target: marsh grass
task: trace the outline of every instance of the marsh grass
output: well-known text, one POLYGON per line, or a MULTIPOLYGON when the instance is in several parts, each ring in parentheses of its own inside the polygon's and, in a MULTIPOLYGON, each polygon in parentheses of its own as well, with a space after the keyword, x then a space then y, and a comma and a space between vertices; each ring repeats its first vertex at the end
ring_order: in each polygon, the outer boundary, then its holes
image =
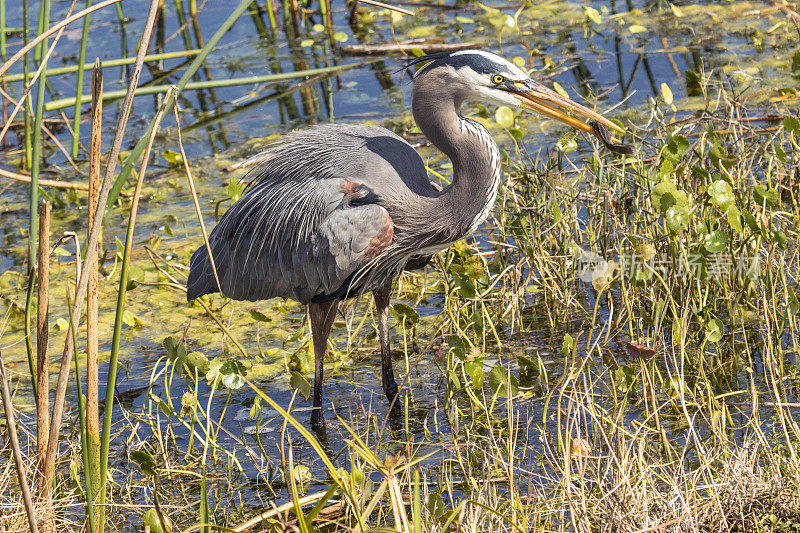
MULTIPOLYGON (((436 269, 402 277, 393 313, 397 368, 405 375, 402 410, 386 413, 365 400, 334 408, 328 438, 306 429, 310 334, 296 308, 278 303, 267 313, 214 296, 183 310, 215 334, 213 344, 189 326, 166 340, 152 369, 142 407, 115 405, 115 376, 127 291, 171 291, 182 299, 189 249, 170 255, 141 251, 131 237, 144 164, 130 206, 130 231, 105 281, 116 285, 117 306, 103 427, 101 472, 90 472, 79 371, 75 373, 79 421, 62 439, 52 499, 37 502, 37 513, 54 517, 56 530, 78 529, 95 517, 111 529, 141 530, 138 514, 153 531, 171 521, 182 530, 361 531, 433 532, 438 531, 800 531, 800 470, 797 333, 800 304, 797 295, 800 159, 800 120, 790 114, 774 119, 747 116, 749 103, 726 76, 699 70, 692 79, 694 117, 674 116, 670 93, 652 101, 642 130, 635 130, 636 155, 617 159, 594 149, 582 161, 570 156, 576 139, 566 134, 551 152, 529 154, 515 144, 533 126, 513 114, 500 120, 479 109, 475 116, 506 141, 506 182, 492 220, 477 239, 459 243, 435 259, 436 269), (274 400, 254 370, 260 366, 296 391, 287 406, 274 400), (233 432, 230 412, 242 390, 248 391, 252 432, 233 432), (261 338, 288 325, 294 329, 280 348, 262 349, 261 338), (422 317, 414 308, 431 305, 440 312, 422 317), (194 346, 222 354, 210 360, 194 346)), ((212 82, 190 85, 211 49, 236 20, 248 10, 259 32, 276 33, 279 5, 267 2, 269 28, 246 0, 205 44, 196 25, 197 6, 175 2, 182 40, 193 61, 159 107, 167 113, 180 89, 212 87, 212 82)), ((348 303, 336 325, 330 365, 337 371, 374 354, 374 316, 367 298, 348 303)), ((9 460, 0 471, 1 529, 20 530, 26 520, 9 460)), ((112 203, 156 138, 160 113, 128 156, 110 192, 112 203)), ((25 144, 42 132, 43 82, 48 71, 43 65, 35 111, 26 104, 25 144)), ((298 39, 307 7, 285 0, 280 5, 288 40, 298 39)), ((34 422, 23 417, 25 479, 35 479, 34 422)), ((24 160, 32 169, 30 205, 38 204, 36 177, 41 155, 38 141, 24 160)), ((330 2, 318 6, 331 48, 334 41, 330 2)), ((179 134, 162 131, 179 143, 184 177, 195 191, 179 134)), ((434 156, 428 159, 432 176, 447 176, 446 163, 434 156)), ((316 103, 304 84, 302 104, 311 115, 316 103)), ((235 179, 227 190, 230 202, 240 193, 235 179)), ((43 43, 36 59, 48 58, 43 43)), ((44 1, 40 26, 47 27, 44 1)))
MULTIPOLYGON (((511 154, 508 179, 492 224, 476 243, 460 243, 437 259, 437 270, 403 277, 398 287, 401 300, 394 308, 398 368, 412 369, 402 388, 409 395, 401 414, 377 414, 368 403, 338 409, 328 431, 344 448, 329 450, 326 439, 307 431, 303 395, 309 384, 302 378, 308 333, 302 328, 285 347, 296 395, 287 407, 279 404, 244 375, 248 365, 226 357, 210 360, 186 347, 192 336, 165 341, 166 354, 154 367, 146 408, 134 416, 136 430, 129 438, 138 465, 153 464, 160 480, 133 471, 119 496, 122 505, 149 496, 174 523, 199 529, 210 523, 237 531, 336 530, 449 531, 800 531, 797 403, 795 272, 797 133, 792 119, 757 125, 731 113, 740 106, 723 84, 709 84, 707 117, 670 123, 655 105, 647 143, 628 159, 616 159, 594 152, 581 167, 563 166, 563 154, 511 154), (233 389, 250 386, 256 394, 249 414, 256 427, 251 437, 232 434, 227 423, 233 389), (431 388, 421 384, 425 369, 438 366, 442 375, 432 387, 437 399, 422 417, 413 408, 431 388), (261 503, 232 504, 229 497, 255 481, 261 503), (442 313, 420 318, 413 305, 437 300, 442 313), (716 263, 726 253, 760 258, 757 264, 716 263), (702 268, 680 267, 693 253, 702 268), (276 438, 262 437, 261 431, 279 432, 276 438)), ((370 341, 373 318, 369 300, 349 305, 340 324, 333 364, 358 355, 370 341)), ((159 261, 176 292, 185 273, 180 261, 159 261)), ((218 313, 227 302, 216 296, 203 305, 208 313, 218 313)))

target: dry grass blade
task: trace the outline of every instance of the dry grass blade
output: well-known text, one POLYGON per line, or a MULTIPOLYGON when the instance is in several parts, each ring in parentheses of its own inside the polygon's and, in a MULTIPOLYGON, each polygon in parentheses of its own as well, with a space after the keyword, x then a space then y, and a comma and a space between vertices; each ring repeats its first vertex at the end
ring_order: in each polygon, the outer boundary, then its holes
MULTIPOLYGON (((88 184, 73 182, 68 182, 57 180, 53 180, 40 178, 38 182, 40 186, 47 186, 59 188, 81 190, 88 190, 89 188, 88 184)), ((31 177, 27 175, 13 172, 4 169, 0 169, 0 176, 24 183, 30 183, 31 177)))
POLYGON ((19 445, 16 426, 13 413, 13 408, 8 388, 5 372, 5 366, 2 357, 2 353, 0 353, 0 391, 4 408, 9 436, 19 483, 22 494, 29 526, 31 533, 39 533, 28 483, 26 478, 19 445))
POLYGON ((359 0, 359 3, 363 3, 390 10, 398 12, 405 15, 414 16, 415 14, 414 12, 409 10, 388 4, 374 0, 359 0))
POLYGON ((199 223, 211 264, 212 270, 220 293, 223 293, 222 289, 213 255, 199 202, 196 190, 188 162, 182 142, 180 119, 178 111, 178 104, 176 99, 173 104, 178 136, 178 142, 182 160, 189 184, 192 197, 199 223))

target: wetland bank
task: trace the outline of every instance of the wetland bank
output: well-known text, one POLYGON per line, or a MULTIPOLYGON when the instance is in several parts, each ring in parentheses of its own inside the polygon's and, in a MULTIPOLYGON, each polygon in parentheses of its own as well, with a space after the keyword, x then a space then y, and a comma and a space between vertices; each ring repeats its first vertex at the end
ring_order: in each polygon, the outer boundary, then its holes
MULTIPOLYGON (((93 11, 27 54, 29 80, 58 38, 26 105, 11 117, 26 88, 23 59, 2 68, 6 133, 2 147, 0 193, 0 347, 16 416, 23 471, 42 530, 81 530, 89 519, 115 531, 156 531, 168 520, 176 531, 554 531, 800 531, 797 332, 800 304, 797 294, 800 157, 800 38, 798 5, 778 2, 632 2, 403 3, 413 14, 342 2, 161 2, 155 20, 132 111, 123 131, 118 127, 150 3, 128 0, 93 11), (365 297, 341 306, 326 363, 325 406, 329 427, 324 439, 310 431, 307 398, 314 370, 304 309, 290 301, 234 302, 217 295, 189 305, 184 288, 190 254, 204 241, 191 191, 194 186, 207 231, 243 191, 241 162, 295 128, 326 121, 379 123, 418 145, 434 182, 447 183, 451 170, 445 157, 426 144, 411 119, 409 85, 397 72, 399 55, 362 55, 366 47, 412 40, 408 55, 446 44, 469 43, 504 55, 556 89, 624 124, 635 154, 620 157, 550 121, 526 116, 507 108, 466 107, 463 112, 486 126, 503 150, 504 176, 496 206, 476 235, 435 256, 433 267, 404 275, 396 286, 391 335, 403 410, 390 413, 380 388, 380 355, 371 298, 365 297), (76 95, 92 93, 92 62, 97 55, 105 64, 100 177, 106 170, 116 133, 123 135, 98 250, 99 419, 109 467, 104 491, 90 425, 85 316, 76 327, 75 355, 66 371, 65 408, 53 464, 52 505, 39 498, 35 380, 38 299, 36 260, 36 207, 45 200, 52 204, 49 245, 74 232, 49 255, 49 405, 53 404, 76 283, 76 251, 86 246, 91 136, 91 96, 74 121, 76 95), (138 177, 142 176, 135 223, 128 234, 138 177), (104 402, 109 367, 116 370, 116 387, 104 402), (147 168, 142 171, 142 153, 152 138, 147 168), (11 181, 35 176, 41 187, 11 181)), ((44 29, 67 18, 72 2, 0 2, 0 50, 4 63, 44 29)), ((0 530, 26 530, 26 510, 4 421, 0 482, 0 530)))

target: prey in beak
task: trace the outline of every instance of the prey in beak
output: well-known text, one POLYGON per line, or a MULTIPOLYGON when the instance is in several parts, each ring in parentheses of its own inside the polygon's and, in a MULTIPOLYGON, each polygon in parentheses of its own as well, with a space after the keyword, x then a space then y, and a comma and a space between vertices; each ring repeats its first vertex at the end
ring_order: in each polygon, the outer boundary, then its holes
POLYGON ((523 82, 510 82, 503 86, 497 87, 514 95, 519 101, 519 105, 524 108, 552 118, 572 127, 591 134, 598 138, 606 148, 613 152, 621 154, 628 154, 633 153, 633 147, 616 142, 609 137, 606 127, 621 133, 626 133, 623 129, 603 116, 533 80, 527 80, 523 82), (585 122, 571 115, 570 113, 589 119, 585 122))

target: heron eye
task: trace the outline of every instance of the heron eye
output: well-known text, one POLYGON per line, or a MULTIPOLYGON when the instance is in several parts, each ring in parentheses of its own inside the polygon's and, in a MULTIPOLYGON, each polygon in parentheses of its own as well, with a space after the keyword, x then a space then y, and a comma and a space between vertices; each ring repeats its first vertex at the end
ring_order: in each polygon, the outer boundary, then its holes
POLYGON ((498 75, 494 75, 492 79, 493 83, 498 84, 496 85, 502 84, 505 80, 504 76, 497 74, 498 75))

